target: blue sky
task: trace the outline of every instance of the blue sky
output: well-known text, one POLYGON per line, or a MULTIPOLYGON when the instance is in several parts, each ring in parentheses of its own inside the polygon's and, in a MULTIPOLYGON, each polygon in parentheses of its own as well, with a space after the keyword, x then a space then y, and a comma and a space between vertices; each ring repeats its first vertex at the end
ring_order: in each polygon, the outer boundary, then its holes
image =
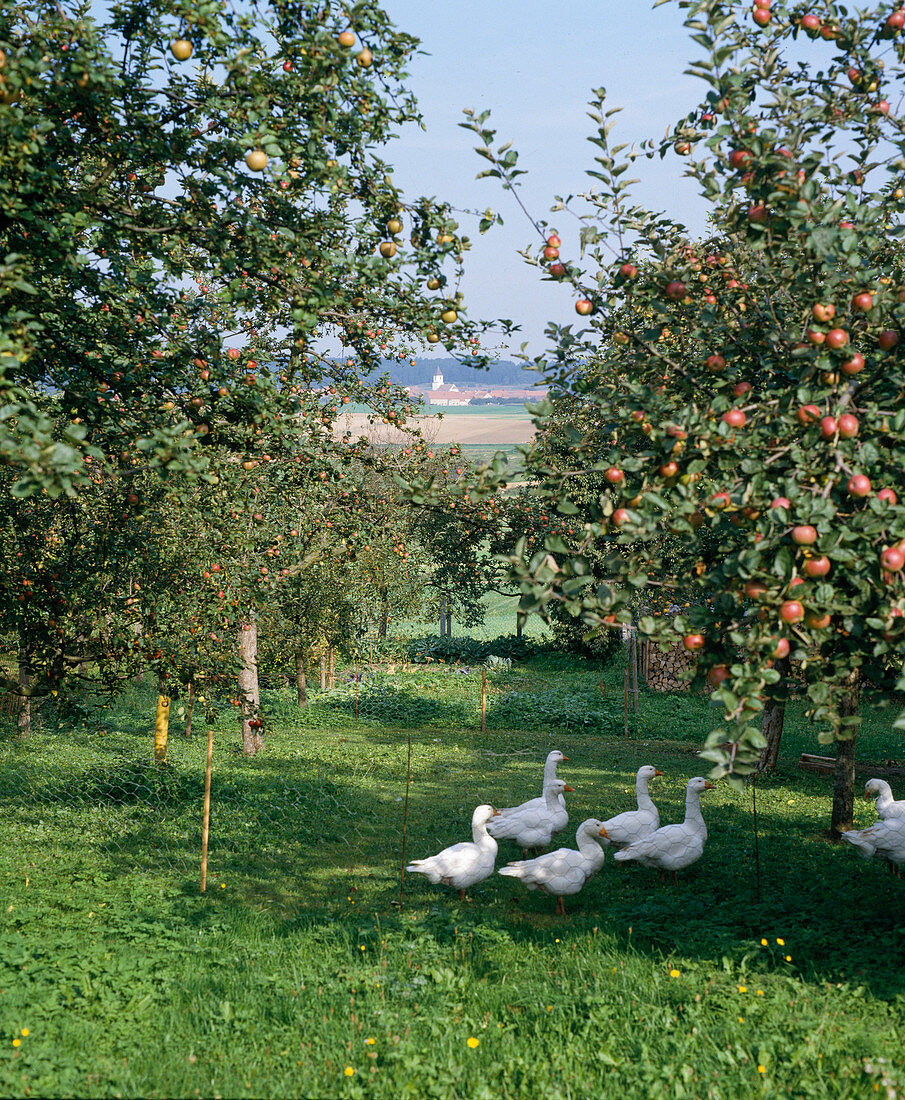
MULTIPOLYGON (((595 148, 586 141, 594 126, 586 114, 591 88, 606 87, 609 105, 623 107, 613 139, 630 142, 659 136, 696 103, 706 88, 683 72, 697 48, 686 36, 676 4, 651 10, 649 0, 597 0, 593 2, 522 0, 459 0, 455 4, 416 0, 385 0, 385 7, 397 26, 419 37, 426 55, 413 59, 410 86, 418 97, 428 132, 410 129, 386 151, 406 194, 427 193, 444 197, 460 208, 495 208, 506 221, 479 240, 475 225, 463 229, 474 241, 463 288, 471 317, 509 317, 522 325, 523 333, 511 346, 528 339, 532 354, 542 351, 544 321, 575 322, 572 290, 541 281, 538 269, 526 266, 516 251, 534 241, 531 228, 511 197, 492 180, 474 180, 485 164, 474 152, 474 136, 459 128, 463 108, 490 109, 500 143, 512 139, 528 176, 523 178, 522 199, 535 216, 547 217, 555 194, 579 193, 592 183, 583 173, 591 165, 595 148)), ((704 230, 704 211, 691 182, 683 179, 679 157, 642 162, 635 194, 639 201, 677 217, 696 231, 704 230)), ((571 220, 557 214, 564 257, 577 252, 577 232, 571 220)))

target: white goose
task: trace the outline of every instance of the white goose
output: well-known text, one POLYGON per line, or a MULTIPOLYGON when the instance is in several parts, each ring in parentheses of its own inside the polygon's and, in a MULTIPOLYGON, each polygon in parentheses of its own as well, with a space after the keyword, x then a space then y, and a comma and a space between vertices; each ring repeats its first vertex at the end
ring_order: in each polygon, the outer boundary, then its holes
POLYGON ((617 850, 625 847, 655 831, 659 826, 659 813, 649 794, 649 780, 664 774, 652 765, 645 765, 636 772, 636 793, 638 809, 621 813, 604 822, 609 843, 617 850))
POLYGON ((552 835, 564 829, 568 822, 568 812, 560 802, 562 793, 575 790, 560 779, 545 782, 543 803, 539 806, 532 800, 510 810, 505 816, 501 815, 490 824, 489 833, 497 839, 511 839, 521 846, 526 853, 529 848, 544 847, 550 843, 552 835))
POLYGON ((868 801, 876 797, 876 806, 878 817, 882 820, 905 818, 905 800, 894 800, 890 785, 882 779, 873 778, 868 780, 865 786, 865 797, 868 801))
POLYGON ((539 889, 545 893, 557 897, 556 914, 565 915, 563 897, 578 893, 589 879, 603 866, 605 855, 602 845, 607 834, 602 822, 589 818, 579 826, 576 836, 578 850, 563 848, 542 855, 532 860, 511 862, 499 870, 499 874, 521 879, 529 890, 539 889))
POLYGON ((879 821, 865 829, 845 831, 840 835, 849 843, 865 858, 878 857, 888 860, 891 872, 905 864, 905 818, 897 817, 879 821))
POLYGON ((496 813, 493 807, 486 803, 475 808, 472 817, 473 842, 461 842, 448 847, 432 857, 413 861, 405 867, 406 871, 423 874, 433 883, 441 883, 458 889, 460 900, 465 901, 465 889, 487 878, 493 873, 498 847, 497 843, 488 833, 487 824, 496 813))
POLYGON ((684 822, 659 828, 645 837, 616 852, 614 858, 618 861, 637 861, 646 866, 657 868, 661 874, 661 881, 666 871, 672 871, 677 882, 677 871, 691 865, 701 857, 707 837, 707 829, 701 812, 700 795, 706 790, 714 789, 714 784, 702 777, 695 777, 688 782, 686 792, 686 813, 684 822))
MULTIPOLYGON (((558 750, 552 750, 547 756, 544 767, 543 790, 548 782, 556 780, 557 776, 556 771, 558 764, 567 761, 568 757, 558 750)), ((521 810, 527 807, 532 806, 538 809, 542 809, 545 801, 543 794, 516 807, 501 808, 498 812, 500 817, 504 818, 515 810, 521 810)), ((564 795, 560 794, 559 799, 561 807, 565 809, 564 795)))

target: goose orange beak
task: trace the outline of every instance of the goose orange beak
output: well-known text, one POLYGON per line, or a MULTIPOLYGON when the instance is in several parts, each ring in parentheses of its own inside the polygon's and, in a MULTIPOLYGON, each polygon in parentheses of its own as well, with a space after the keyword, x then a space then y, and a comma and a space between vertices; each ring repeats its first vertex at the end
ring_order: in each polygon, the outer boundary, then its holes
POLYGON ((705 785, 704 789, 706 790, 710 790, 715 789, 715 784, 709 781, 705 781, 705 785))
POLYGON ((608 834, 606 828, 602 825, 599 831, 599 835, 608 838, 608 834))
POLYGON ((563 789, 565 791, 574 792, 575 788, 569 785, 565 785, 563 789))
POLYGON ((569 759, 569 757, 564 754, 562 754, 562 760, 564 761, 568 761, 569 759))
POLYGON ((663 777, 664 773, 658 769, 655 768, 654 775, 656 776, 654 777, 659 776, 663 777))
POLYGON ((865 792, 864 799, 868 801, 870 801, 872 797, 870 793, 869 792, 865 792))

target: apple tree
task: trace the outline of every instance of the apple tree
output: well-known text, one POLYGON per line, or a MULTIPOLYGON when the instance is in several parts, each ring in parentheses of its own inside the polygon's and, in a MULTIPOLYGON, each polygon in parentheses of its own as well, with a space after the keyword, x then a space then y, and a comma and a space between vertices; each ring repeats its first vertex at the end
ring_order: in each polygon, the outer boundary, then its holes
MULTIPOLYGON (((640 616, 639 631, 664 645, 681 641, 698 655, 696 683, 710 682, 725 714, 703 750, 717 773, 741 778, 753 770, 764 744, 760 723, 763 706, 784 689, 776 662, 791 657, 801 672, 809 716, 820 726, 820 741, 838 742, 832 828, 837 833, 851 823, 859 692, 884 700, 900 678, 905 624, 905 369, 900 342, 905 310, 902 225, 905 134, 891 104, 903 76, 905 11, 892 3, 855 12, 832 2, 810 7, 759 0, 753 8, 724 0, 681 0, 690 34, 700 51, 690 70, 705 84, 702 99, 665 139, 629 153, 610 142, 614 120, 601 91, 594 95, 594 188, 583 198, 556 201, 558 219, 577 215, 576 259, 559 257, 559 230, 539 220, 536 259, 551 279, 572 281, 585 328, 550 325, 551 355, 537 362, 560 389, 597 414, 574 428, 567 455, 533 454, 541 490, 552 507, 580 522, 580 535, 552 538, 534 554, 521 542, 512 558, 525 613, 561 604, 593 633, 631 619, 639 593, 695 591, 690 607, 640 616), (627 174, 652 155, 679 157, 709 206, 710 232, 694 240, 680 223, 634 204, 627 174), (592 501, 572 492, 572 484, 594 472, 606 481, 592 501), (664 532, 688 547, 671 562, 664 552, 664 532), (604 573, 589 569, 590 553, 606 557, 604 573)), ((469 119, 492 174, 517 187, 513 151, 496 151, 486 114, 469 119)))
MULTIPOLYGON (((407 355, 424 341, 471 354, 481 327, 467 321, 456 285, 467 243, 446 205, 434 199, 404 199, 381 153, 398 128, 419 119, 404 79, 417 40, 397 30, 377 2, 270 3, 241 9, 171 0, 125 1, 97 15, 83 9, 8 3, 0 15, 0 456, 9 530, 43 529, 17 547, 17 570, 35 591, 55 574, 72 583, 71 558, 82 551, 73 524, 58 544, 55 526, 92 513, 101 494, 106 583, 95 586, 97 631, 85 633, 80 657, 124 660, 132 651, 137 627, 117 596, 122 578, 179 576, 157 570, 169 551, 154 544, 160 511, 182 501, 202 510, 222 480, 224 464, 250 471, 270 457, 303 465, 313 476, 333 480, 357 444, 334 433, 337 407, 329 398, 364 401, 387 419, 406 416, 400 392, 364 381, 369 371, 390 349, 407 355)), ((49 609, 18 643, 47 674, 33 690, 44 692, 60 678, 56 617, 49 609)), ((15 641, 25 621, 14 606, 0 626, 15 641)))

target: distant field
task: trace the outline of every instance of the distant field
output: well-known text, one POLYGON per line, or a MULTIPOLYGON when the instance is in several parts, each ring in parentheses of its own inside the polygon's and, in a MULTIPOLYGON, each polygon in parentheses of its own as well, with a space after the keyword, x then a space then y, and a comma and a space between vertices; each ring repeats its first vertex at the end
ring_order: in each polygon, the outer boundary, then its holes
MULTIPOLYGON (((494 448, 529 442, 535 433, 532 421, 526 409, 506 406, 493 408, 493 413, 488 413, 479 409, 462 408, 445 411, 442 417, 434 415, 416 418, 426 439, 441 445, 456 443, 494 448)), ((348 430, 355 436, 366 435, 377 443, 392 444, 404 442, 407 437, 387 424, 369 422, 367 414, 363 412, 343 413, 337 420, 335 431, 340 436, 348 430)))

